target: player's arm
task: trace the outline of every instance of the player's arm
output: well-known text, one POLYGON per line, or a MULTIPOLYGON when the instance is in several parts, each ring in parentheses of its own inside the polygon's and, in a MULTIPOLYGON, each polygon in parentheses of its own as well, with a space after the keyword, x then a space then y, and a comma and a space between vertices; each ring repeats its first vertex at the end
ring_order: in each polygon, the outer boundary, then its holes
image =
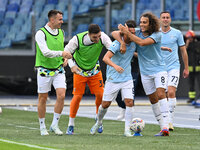
POLYGON ((103 60, 107 65, 109 65, 115 69, 118 73, 121 73, 125 70, 123 68, 117 65, 113 62, 112 62, 111 58, 112 58, 114 54, 110 51, 106 51, 108 52, 104 55, 103 60))
POLYGON ((161 47, 161 50, 172 52, 172 49, 167 47, 161 47))
POLYGON ((138 37, 130 32, 129 33, 128 26, 127 25, 123 26, 124 25, 120 24, 119 23, 118 28, 122 33, 127 35, 130 39, 132 41, 141 46, 143 46, 150 45, 155 43, 155 41, 151 38, 142 39, 138 37))
MULTIPOLYGON (((65 47, 64 50, 65 51, 70 53, 73 54, 78 47, 78 41, 77 36, 74 36, 65 47)), ((71 72, 77 74, 79 74, 80 69, 81 70, 76 64, 73 59, 69 59, 68 62, 69 67, 71 68, 71 72)))
POLYGON ((50 50, 47 45, 46 42, 45 38, 45 34, 40 30, 36 33, 35 38, 35 39, 43 55, 46 57, 52 58, 57 57, 61 57, 70 58, 72 57, 70 53, 63 51, 59 50, 61 51, 50 50))
POLYGON ((189 71, 188 60, 188 56, 187 51, 185 46, 181 46, 180 48, 182 57, 184 64, 184 66, 183 77, 186 78, 189 76, 189 71))
POLYGON ((119 31, 113 31, 111 34, 113 38, 117 40, 119 43, 120 41, 120 51, 121 53, 125 53, 126 51, 126 44, 122 39, 121 32, 119 31))

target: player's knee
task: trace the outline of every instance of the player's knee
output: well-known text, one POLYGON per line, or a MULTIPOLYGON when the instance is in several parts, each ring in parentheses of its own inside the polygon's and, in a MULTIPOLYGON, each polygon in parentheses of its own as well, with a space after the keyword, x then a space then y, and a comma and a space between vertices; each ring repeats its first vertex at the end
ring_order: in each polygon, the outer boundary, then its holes
POLYGON ((161 99, 162 99, 166 98, 166 94, 164 93, 159 93, 158 96, 159 101, 161 99))
POLYGON ((65 98, 65 93, 63 93, 58 95, 57 94, 57 99, 60 100, 64 100, 65 98))
POLYGON ((168 97, 171 98, 175 97, 175 92, 173 91, 168 91, 168 97))
POLYGON ((129 107, 132 107, 133 105, 133 100, 131 99, 127 99, 129 100, 125 100, 125 105, 129 107))
POLYGON ((83 95, 74 95, 72 101, 80 102, 81 100, 83 95))
POLYGON ((104 101, 102 102, 102 106, 104 109, 109 107, 110 106, 110 102, 104 101))
POLYGON ((98 99, 102 99, 103 95, 103 93, 95 93, 96 98, 98 99))

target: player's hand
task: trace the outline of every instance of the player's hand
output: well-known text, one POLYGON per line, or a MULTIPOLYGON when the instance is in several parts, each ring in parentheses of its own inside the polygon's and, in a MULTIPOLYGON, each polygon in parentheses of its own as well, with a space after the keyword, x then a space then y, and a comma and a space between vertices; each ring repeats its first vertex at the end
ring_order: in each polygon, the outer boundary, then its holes
POLYGON ((117 72, 119 73, 123 73, 124 69, 121 67, 117 65, 114 67, 117 72))
POLYGON ((66 67, 68 63, 68 59, 64 58, 63 67, 66 67))
POLYGON ((63 51, 62 56, 64 57, 62 58, 71 59, 72 57, 71 53, 67 51, 63 51))
POLYGON ((74 66, 71 68, 71 72, 77 74, 79 74, 81 70, 78 66, 74 66))
POLYGON ((127 34, 128 34, 129 30, 128 29, 128 25, 127 27, 126 23, 124 27, 121 23, 120 25, 119 23, 118 28, 122 33, 127 34))
POLYGON ((120 53, 124 54, 126 51, 126 44, 125 43, 121 43, 120 48, 120 53))
POLYGON ((184 69, 183 74, 183 78, 187 78, 189 75, 189 70, 188 69, 184 69))

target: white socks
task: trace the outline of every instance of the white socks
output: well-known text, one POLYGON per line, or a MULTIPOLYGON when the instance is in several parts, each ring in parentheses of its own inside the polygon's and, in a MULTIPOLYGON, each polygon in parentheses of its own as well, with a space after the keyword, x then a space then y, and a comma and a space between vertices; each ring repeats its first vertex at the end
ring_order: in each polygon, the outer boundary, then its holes
POLYGON ((45 123, 45 118, 39 118, 40 129, 46 128, 45 123))
POLYGON ((107 107, 105 110, 102 106, 101 104, 99 107, 97 118, 97 122, 100 126, 102 123, 103 117, 104 117, 107 111, 107 107))
POLYGON ((168 98, 169 110, 169 123, 173 123, 174 117, 174 113, 176 105, 176 98, 168 98))
POLYGON ((76 119, 74 118, 69 117, 69 121, 68 126, 75 126, 74 120, 76 119))
POLYGON ((54 112, 53 120, 51 126, 57 126, 60 118, 61 114, 56 113, 54 112))
POLYGON ((130 129, 130 125, 133 118, 134 107, 130 107, 126 106, 125 115, 125 131, 130 129))
POLYGON ((152 109, 155 117, 159 124, 161 129, 163 129, 163 119, 161 114, 160 105, 158 101, 157 103, 153 104, 152 105, 152 109))
POLYGON ((159 100, 160 104, 160 109, 163 119, 163 127, 167 128, 168 130, 169 126, 169 107, 168 103, 167 98, 166 98, 159 100))

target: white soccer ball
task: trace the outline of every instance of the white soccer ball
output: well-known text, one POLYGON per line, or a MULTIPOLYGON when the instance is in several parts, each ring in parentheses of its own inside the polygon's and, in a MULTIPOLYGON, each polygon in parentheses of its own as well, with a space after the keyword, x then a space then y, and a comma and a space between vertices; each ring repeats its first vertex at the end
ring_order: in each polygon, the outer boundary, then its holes
POLYGON ((2 112, 2 108, 0 106, 0 115, 2 112))
POLYGON ((133 132, 137 133, 142 132, 145 126, 145 124, 144 120, 143 120, 140 118, 133 118, 131 123, 130 128, 133 132))

